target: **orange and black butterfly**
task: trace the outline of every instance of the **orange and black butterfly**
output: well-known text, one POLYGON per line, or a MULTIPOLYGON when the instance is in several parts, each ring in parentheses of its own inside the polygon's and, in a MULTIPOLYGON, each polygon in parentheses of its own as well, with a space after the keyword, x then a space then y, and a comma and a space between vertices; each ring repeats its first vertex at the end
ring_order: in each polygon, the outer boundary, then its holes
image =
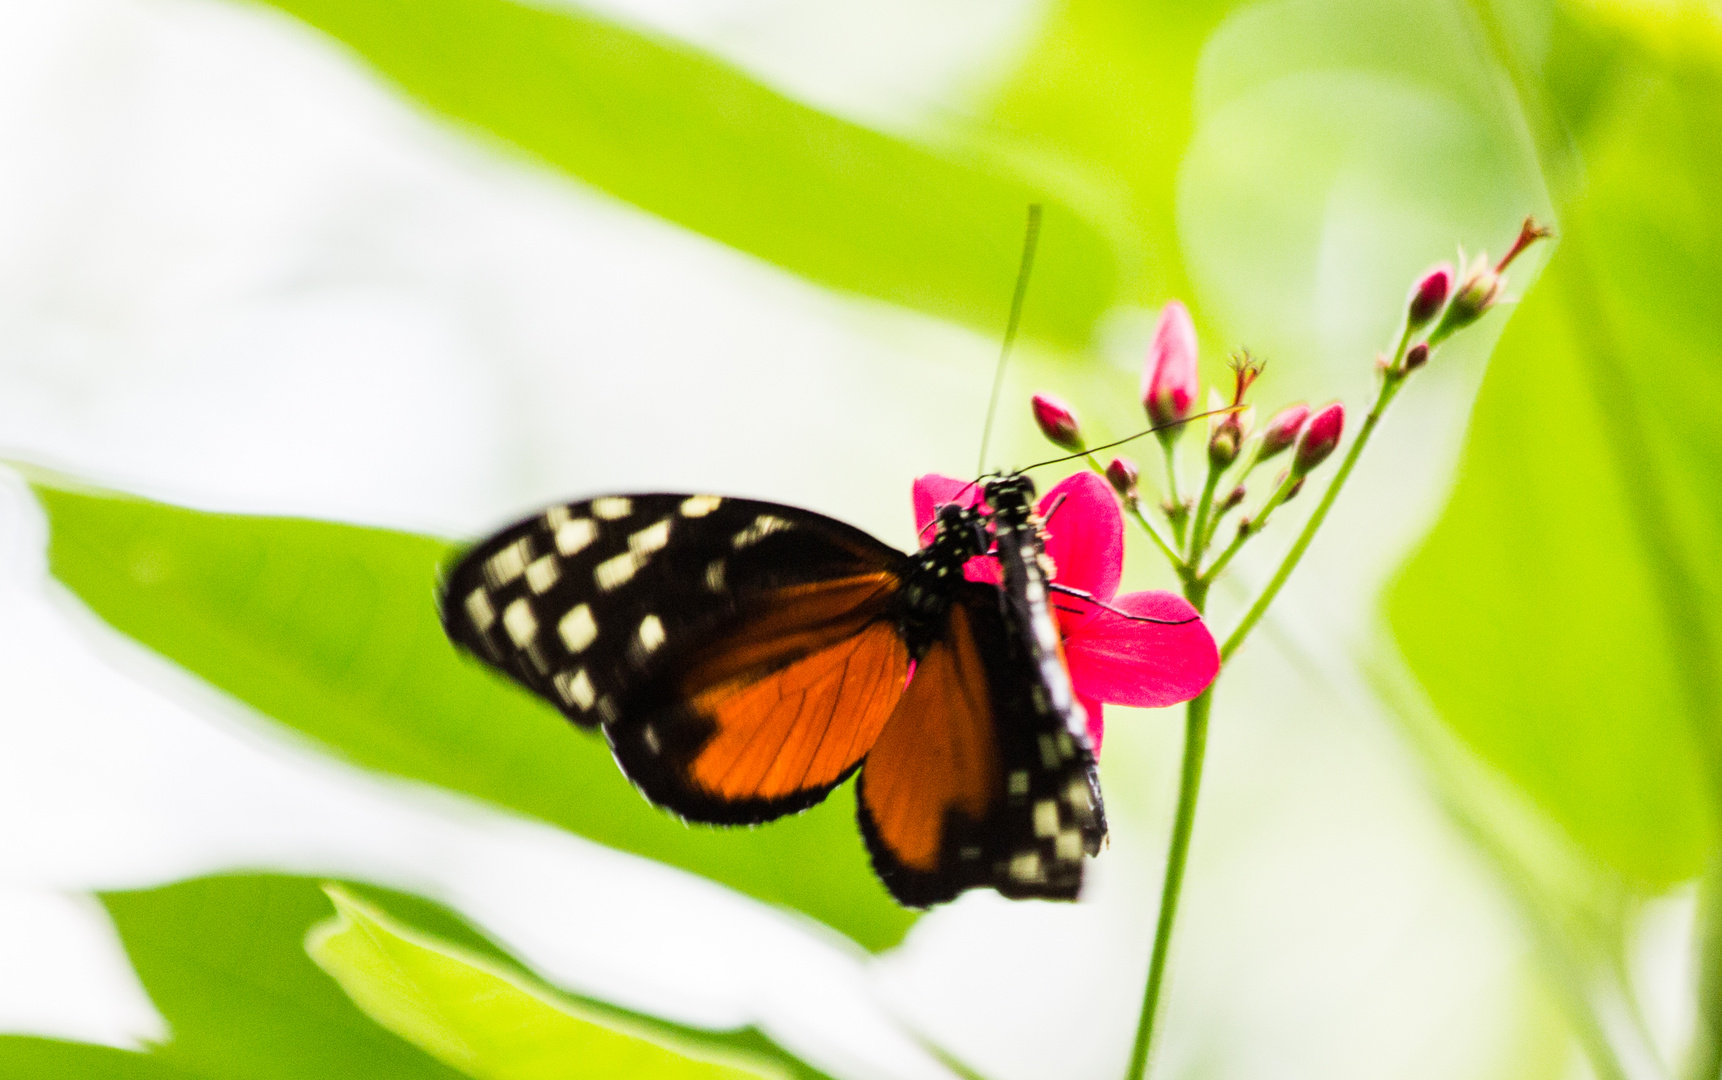
POLYGON ((1031 481, 1016 473, 982 482, 983 507, 943 506, 930 544, 910 556, 832 518, 783 505, 711 495, 648 494, 604 497, 550 508, 474 546, 450 569, 441 597, 442 622, 454 642, 546 699, 581 727, 601 727, 619 765, 648 799, 693 822, 756 824, 806 809, 858 770, 858 821, 879 876, 900 903, 925 907, 979 886, 1016 898, 1074 899, 1081 886, 1085 856, 1096 853, 1107 832, 1094 761, 1061 649, 1031 481), (981 553, 997 556, 1002 585, 965 580, 963 564, 981 553))

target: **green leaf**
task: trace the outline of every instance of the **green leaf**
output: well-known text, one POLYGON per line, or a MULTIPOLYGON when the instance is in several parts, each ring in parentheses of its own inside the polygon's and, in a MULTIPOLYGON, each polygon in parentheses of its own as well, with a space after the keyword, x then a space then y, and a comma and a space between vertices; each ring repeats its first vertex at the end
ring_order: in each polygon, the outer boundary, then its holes
MULTIPOLYGON (((0 1037, 0 1075, 10 1080, 278 1080, 457 1080, 462 1075, 373 1022, 306 954, 303 942, 314 926, 328 919, 328 898, 313 879, 275 875, 221 875, 145 890, 104 894, 102 898, 139 977, 171 1031, 171 1040, 143 1053, 38 1038, 0 1037)), ((821 1080, 824 1075, 792 1058, 754 1029, 713 1032, 676 1025, 568 993, 556 999, 609 1027, 635 1031, 648 1038, 697 1048, 703 1056, 766 1062, 779 1074, 821 1080)), ((386 907, 514 987, 539 985, 522 966, 450 911, 429 901, 383 888, 348 883, 342 889, 373 907, 386 907)))
POLYGON ((1722 209, 1714 197, 1714 178, 1722 173, 1722 85, 1712 71, 1637 75, 1592 129, 1587 192, 1562 218, 1563 245, 1503 336, 1477 406, 1452 503, 1389 597, 1389 615, 1409 663, 1454 731, 1530 795, 1590 853, 1641 887, 1656 889, 1697 874, 1716 842, 1716 792, 1722 789, 1722 699, 1717 676, 1722 661, 1722 452, 1713 427, 1722 410, 1722 370, 1713 362, 1722 332, 1722 209))
POLYGON ((24 1036, 0 1036, 0 1075, 10 1080, 205 1080, 196 1073, 189 1072, 149 1054, 96 1045, 24 1036))
POLYGON ((692 1047, 670 1047, 608 1024, 579 1006, 532 987, 460 947, 418 935, 337 887, 325 889, 339 912, 338 919, 315 928, 306 942, 309 954, 373 1020, 446 1063, 480 1080, 579 1080, 586 1077, 738 1078, 766 1075, 772 1071, 762 1063, 723 1063, 702 1059, 692 1047))
POLYGON ((708 55, 579 12, 493 0, 270 0, 275 5, 344 43, 411 97, 447 118, 493 134, 555 168, 635 205, 825 285, 878 298, 998 333, 1010 298, 1027 203, 1045 203, 1045 227, 1023 331, 1066 346, 1086 342, 1093 321, 1112 304, 1117 261, 1112 246, 1054 187, 1022 181, 972 152, 945 152, 890 137, 800 105, 708 55))
POLYGON ((307 1077, 360 1078, 367 1080, 456 1080, 461 1075, 375 1025, 306 957, 301 943, 309 927, 327 916, 327 904, 313 881, 288 878, 234 876, 206 878, 146 891, 109 893, 102 896, 138 975, 171 1030, 171 1041, 155 1049, 157 1059, 194 1075, 225 1080, 302 1080, 307 1077))
POLYGON ((50 517, 50 571, 110 624, 266 714, 367 767, 460 790, 561 826, 592 840, 693 871, 765 901, 800 910, 876 951, 897 944, 915 916, 892 900, 873 875, 856 827, 852 792, 845 785, 815 809, 756 830, 691 827, 646 803, 619 772, 602 737, 576 730, 550 707, 454 651, 437 622, 433 594, 440 567, 452 553, 444 542, 403 533, 307 520, 213 514, 38 482, 36 490, 50 517))

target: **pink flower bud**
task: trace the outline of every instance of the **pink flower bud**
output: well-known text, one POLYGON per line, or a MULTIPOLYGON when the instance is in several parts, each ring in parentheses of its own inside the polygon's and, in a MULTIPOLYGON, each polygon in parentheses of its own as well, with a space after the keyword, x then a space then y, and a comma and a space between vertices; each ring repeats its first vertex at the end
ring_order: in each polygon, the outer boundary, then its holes
POLYGON ((1129 458, 1121 456, 1113 459, 1106 469, 1106 475, 1108 480, 1119 495, 1128 498, 1134 497, 1139 479, 1139 470, 1136 464, 1129 458))
POLYGON ((1407 351, 1403 360, 1403 367, 1407 373, 1418 369, 1427 363, 1430 353, 1428 343, 1421 342, 1412 347, 1407 351))
POLYGON ((1449 263, 1441 263, 1427 272, 1415 287, 1408 305, 1408 322, 1412 330, 1420 329, 1431 321, 1441 312, 1452 290, 1454 271, 1449 263))
POLYGON ((1332 454, 1341 439, 1344 423, 1344 411, 1342 403, 1337 402, 1326 407, 1311 417, 1300 438, 1292 464, 1292 474, 1299 478, 1311 471, 1332 454))
POLYGON ((1258 461, 1264 461, 1282 452, 1294 444, 1310 414, 1310 408, 1305 404, 1299 403, 1284 408, 1272 417, 1263 431, 1262 441, 1258 456, 1258 461))
MULTIPOLYGON (((1142 400, 1150 423, 1157 427, 1176 423, 1188 417, 1197 392, 1197 341, 1193 323, 1185 306, 1177 300, 1169 300, 1161 313, 1146 361, 1142 390, 1142 400)), ((1161 439, 1169 441, 1176 438, 1183 428, 1175 428, 1161 434, 1161 439)))
POLYGON ((1037 393, 1032 397, 1032 408, 1035 421, 1046 438, 1057 446, 1069 451, 1080 451, 1084 446, 1075 414, 1069 405, 1061 399, 1051 394, 1037 393))
POLYGON ((1241 504, 1245 498, 1247 493, 1244 486, 1238 485, 1218 504, 1217 510, 1222 513, 1234 508, 1241 504))

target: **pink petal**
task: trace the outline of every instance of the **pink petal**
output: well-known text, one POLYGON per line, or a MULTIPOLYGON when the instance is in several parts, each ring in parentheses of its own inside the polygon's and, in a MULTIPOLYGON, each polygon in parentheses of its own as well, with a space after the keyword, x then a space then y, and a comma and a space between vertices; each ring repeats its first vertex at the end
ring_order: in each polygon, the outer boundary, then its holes
POLYGON ((965 506, 972 506, 981 500, 980 487, 959 479, 938 474, 925 474, 915 480, 912 486, 912 499, 916 528, 921 531, 920 542, 922 547, 930 542, 934 531, 927 527, 932 522, 938 507, 948 502, 959 501, 965 506))
MULTIPOLYGON (((1040 501, 1037 509, 1046 522, 1046 550, 1055 565, 1055 582, 1090 593, 1103 602, 1115 596, 1121 580, 1124 544, 1122 517, 1115 496, 1106 481, 1091 472, 1076 473, 1055 485, 1040 501)), ((1055 594, 1055 601, 1063 600, 1055 594)))
MULTIPOLYGON (((1159 707, 1183 702, 1200 694, 1212 681, 1219 670, 1218 646, 1200 618, 1174 625, 1136 621, 1113 612, 1064 597, 1057 598, 1061 607, 1090 609, 1085 614, 1060 613, 1066 659, 1077 695, 1106 702, 1139 707, 1159 707)), ((1113 599, 1112 606, 1132 615, 1174 620, 1191 619, 1197 613, 1185 600, 1169 592, 1137 592, 1113 599)))
MULTIPOLYGON (((982 492, 978 484, 939 474, 925 474, 917 479, 912 486, 912 500, 920 545, 924 547, 933 540, 934 530, 929 527, 939 506, 955 501, 964 506, 973 506, 982 501, 982 492)), ((1002 577, 996 559, 986 556, 978 556, 965 563, 964 574, 968 580, 997 585, 1001 583, 1002 577)))
POLYGON ((1098 758, 1100 751, 1104 729, 1103 704, 1097 700, 1077 695, 1078 702, 1086 714, 1086 724, 1092 752, 1098 758))

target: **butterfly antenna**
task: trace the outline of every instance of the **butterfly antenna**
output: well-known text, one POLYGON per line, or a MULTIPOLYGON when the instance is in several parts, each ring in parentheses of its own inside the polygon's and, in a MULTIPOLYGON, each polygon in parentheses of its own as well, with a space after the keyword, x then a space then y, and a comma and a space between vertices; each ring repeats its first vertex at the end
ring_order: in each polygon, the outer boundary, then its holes
POLYGON ((1016 338, 1038 240, 1042 216, 1042 204, 1029 204, 1022 253, 1000 355, 997 363, 984 425, 977 472, 984 472, 993 424, 1002 389, 1006 364, 1016 338))
POLYGON ((1246 406, 1238 405, 1232 405, 1194 414, 1179 420, 1150 427, 1124 438, 1098 446, 1089 447, 1071 454, 1035 463, 1021 468, 1018 472, 1026 472, 1033 469, 1083 458, 1095 453, 1120 446, 1161 430, 1213 416, 1241 411, 1246 406))

